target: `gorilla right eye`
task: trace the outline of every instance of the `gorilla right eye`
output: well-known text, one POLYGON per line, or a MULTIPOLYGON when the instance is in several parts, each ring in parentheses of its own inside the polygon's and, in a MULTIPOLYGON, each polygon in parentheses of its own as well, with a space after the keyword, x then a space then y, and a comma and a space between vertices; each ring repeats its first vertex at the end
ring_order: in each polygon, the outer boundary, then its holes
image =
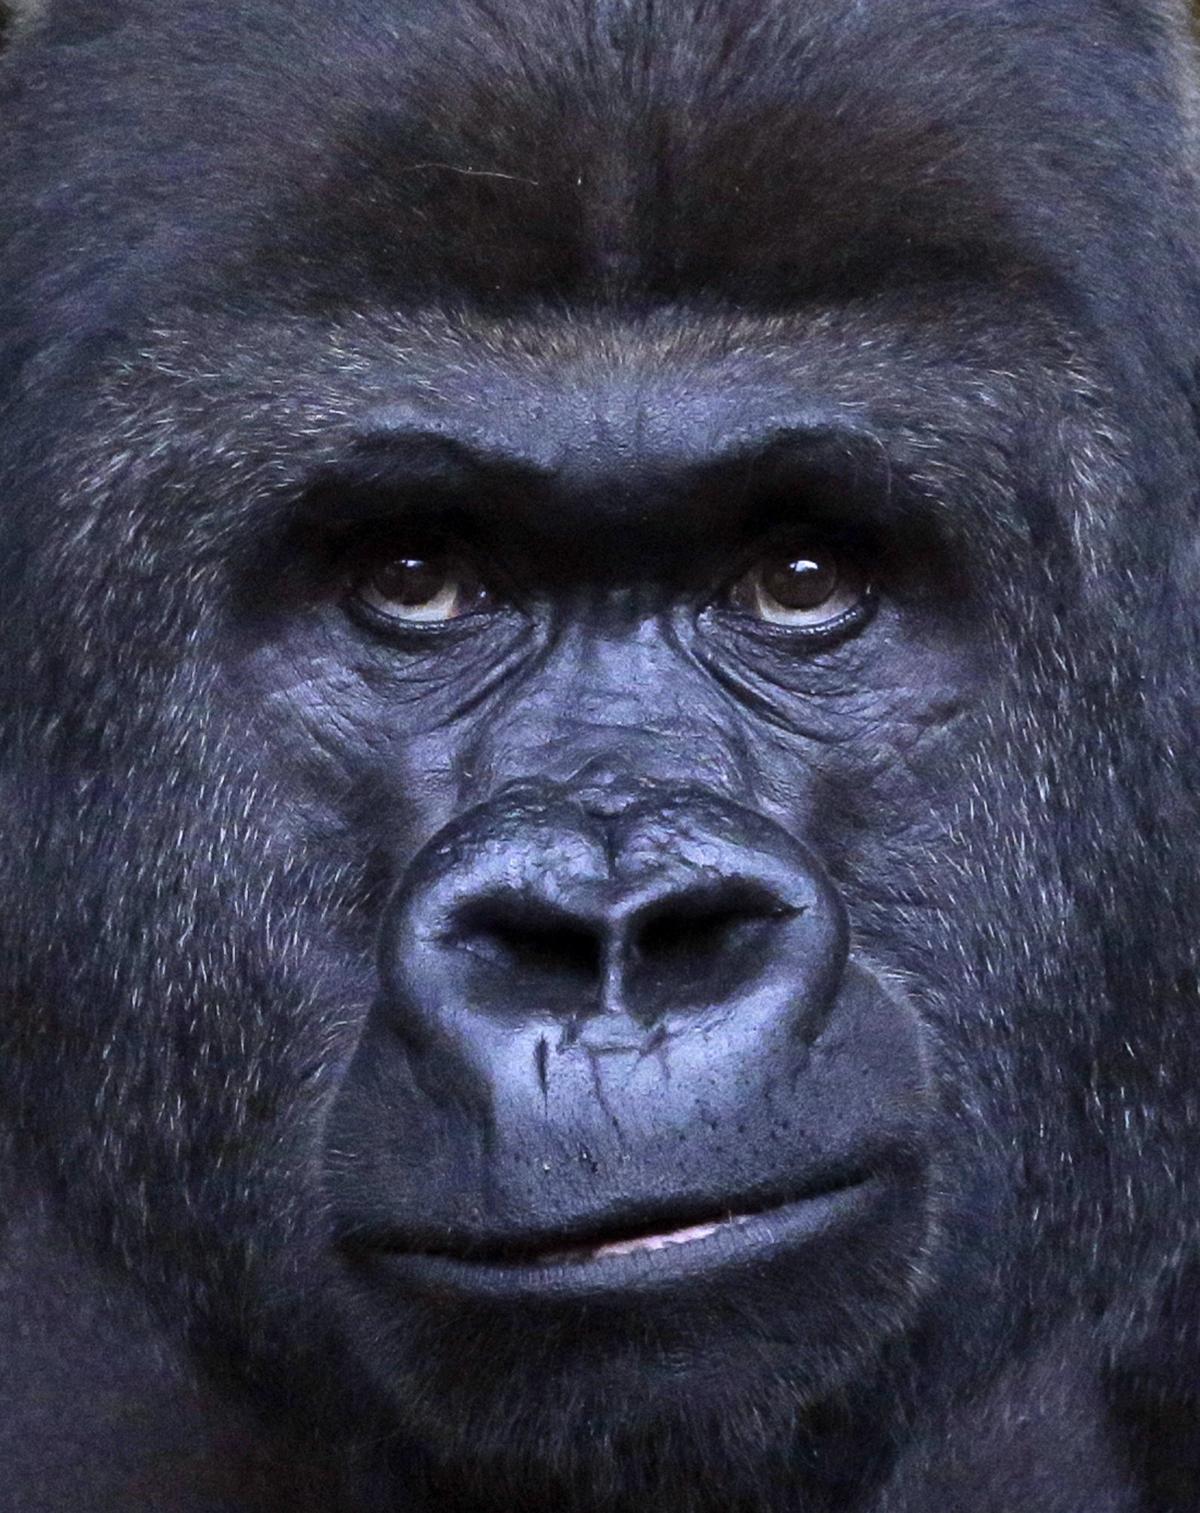
POLYGON ((406 626, 438 625, 460 619, 487 606, 491 596, 466 562, 445 554, 400 551, 378 556, 358 569, 353 582, 353 596, 372 616, 406 626))
POLYGON ((826 632, 849 625, 865 607, 868 589, 862 577, 841 555, 825 547, 788 547, 771 551, 733 586, 728 600, 736 608, 765 623, 787 629, 812 632, 826 632))

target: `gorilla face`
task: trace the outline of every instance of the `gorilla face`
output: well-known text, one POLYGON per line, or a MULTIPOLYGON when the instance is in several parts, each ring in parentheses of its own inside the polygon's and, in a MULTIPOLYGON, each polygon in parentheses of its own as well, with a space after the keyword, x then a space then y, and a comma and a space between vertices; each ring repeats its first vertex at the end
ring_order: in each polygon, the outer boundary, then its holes
POLYGON ((335 497, 347 534, 248 663, 274 732, 263 743, 290 764, 285 786, 318 809, 330 794, 329 765, 391 833, 377 833, 369 933, 376 944, 372 1002, 329 1109, 324 1184, 343 1278, 404 1397, 463 1404, 452 1417, 513 1416, 512 1382, 537 1420, 600 1414, 638 1422, 706 1404, 728 1413, 730 1362, 741 1393, 781 1378, 791 1400, 826 1394, 910 1316, 933 1220, 927 1127, 934 1108, 924 1031, 898 980, 902 961, 852 936, 849 795, 879 788, 900 813, 940 792, 947 744, 970 686, 970 635, 951 593, 922 595, 871 528, 871 485, 835 462, 837 421, 816 422, 740 390, 732 417, 710 358, 662 364, 645 355, 645 333, 627 332, 624 374, 589 377, 606 394, 602 423, 545 383, 534 388, 538 435, 499 412, 486 439, 447 407, 435 433, 410 412, 369 420, 370 486, 360 493, 352 463, 320 489, 318 519, 335 497), (339 732, 318 775, 305 778, 312 729, 339 732), (483 1339, 500 1371, 484 1386, 469 1366, 483 1339), (746 1323, 771 1317, 769 1341, 746 1323))
POLYGON ((920 72, 903 41, 841 5, 761 7, 772 49, 734 5, 592 35, 593 7, 546 1, 503 20, 454 4, 435 22, 368 5, 336 21, 253 6, 116 7, 132 33, 67 6, 13 55, 10 111, 27 155, 11 166, 13 292, 7 295, 6 608, 3 1086, 22 1154, 61 1198, 82 1241, 128 1272, 205 1365, 236 1374, 261 1405, 385 1461, 384 1482, 496 1506, 795 1507, 857 1507, 909 1444, 936 1440, 954 1405, 1059 1332, 1085 1335, 1096 1372, 1134 1328, 1123 1300, 1179 1274, 1194 1225, 1180 1201, 1196 1068, 1179 1010, 1194 981, 1187 722, 1181 655, 1195 646, 1186 531, 1197 451, 1180 369, 1184 255, 1163 252, 1152 311, 1094 206, 1184 224, 1155 136, 1119 179, 1091 151, 1051 195, 1030 142, 1065 141, 1079 89, 1115 113, 1142 55, 1090 22, 1110 50, 1103 75, 1064 42, 1061 82, 1013 136, 1004 196, 988 163, 1010 71, 1044 66, 1013 19, 1006 65, 962 101, 961 38, 939 34, 920 72), (79 111, 37 115, 30 102, 61 87, 111 123, 110 198, 51 226, 43 189, 86 157, 79 111), (312 78, 323 83, 265 120, 252 73, 312 78), (163 76, 205 100, 204 120, 149 119, 163 76), (188 26, 237 66, 196 76, 188 26), (771 58, 817 59, 803 79, 771 58))

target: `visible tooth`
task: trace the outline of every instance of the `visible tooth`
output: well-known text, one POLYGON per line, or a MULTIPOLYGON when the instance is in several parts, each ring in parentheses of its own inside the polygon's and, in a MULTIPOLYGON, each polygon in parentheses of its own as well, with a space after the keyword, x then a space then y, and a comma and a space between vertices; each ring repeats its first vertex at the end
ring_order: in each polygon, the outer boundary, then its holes
POLYGON ((669 1246, 685 1244, 711 1236, 720 1226, 715 1221, 680 1229, 672 1232, 642 1236, 631 1239, 608 1243, 597 1247, 591 1254, 597 1258, 620 1256, 645 1251, 657 1251, 669 1246))

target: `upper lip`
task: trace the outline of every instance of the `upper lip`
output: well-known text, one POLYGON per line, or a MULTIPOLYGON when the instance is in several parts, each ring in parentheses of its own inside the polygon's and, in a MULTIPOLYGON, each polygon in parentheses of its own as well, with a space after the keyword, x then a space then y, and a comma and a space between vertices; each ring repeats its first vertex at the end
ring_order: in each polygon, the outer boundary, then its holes
POLYGON ((761 1215, 866 1183, 873 1174, 862 1166, 830 1172, 790 1190, 725 1200, 701 1199, 680 1202, 668 1207, 660 1203, 625 1207, 621 1211, 603 1216, 587 1215, 552 1227, 507 1233, 347 1224, 339 1237, 342 1248, 355 1252, 421 1255, 486 1266, 536 1266, 550 1260, 569 1259, 574 1252, 581 1257, 604 1246, 669 1236, 694 1227, 724 1224, 761 1215))

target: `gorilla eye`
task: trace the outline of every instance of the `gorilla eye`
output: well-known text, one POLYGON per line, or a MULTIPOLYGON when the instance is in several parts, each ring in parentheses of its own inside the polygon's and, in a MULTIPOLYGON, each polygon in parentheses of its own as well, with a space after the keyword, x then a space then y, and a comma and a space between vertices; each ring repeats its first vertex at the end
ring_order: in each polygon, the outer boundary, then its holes
POLYGON ((462 618, 486 605, 489 596, 476 575, 461 561, 445 555, 398 552, 380 557, 359 569, 354 582, 354 595, 372 614, 398 624, 416 626, 441 624, 462 618))
POLYGON ((770 552, 734 585, 729 595, 732 605, 762 622, 785 628, 824 629, 853 615, 863 605, 866 589, 862 579, 830 550, 791 547, 770 552))

